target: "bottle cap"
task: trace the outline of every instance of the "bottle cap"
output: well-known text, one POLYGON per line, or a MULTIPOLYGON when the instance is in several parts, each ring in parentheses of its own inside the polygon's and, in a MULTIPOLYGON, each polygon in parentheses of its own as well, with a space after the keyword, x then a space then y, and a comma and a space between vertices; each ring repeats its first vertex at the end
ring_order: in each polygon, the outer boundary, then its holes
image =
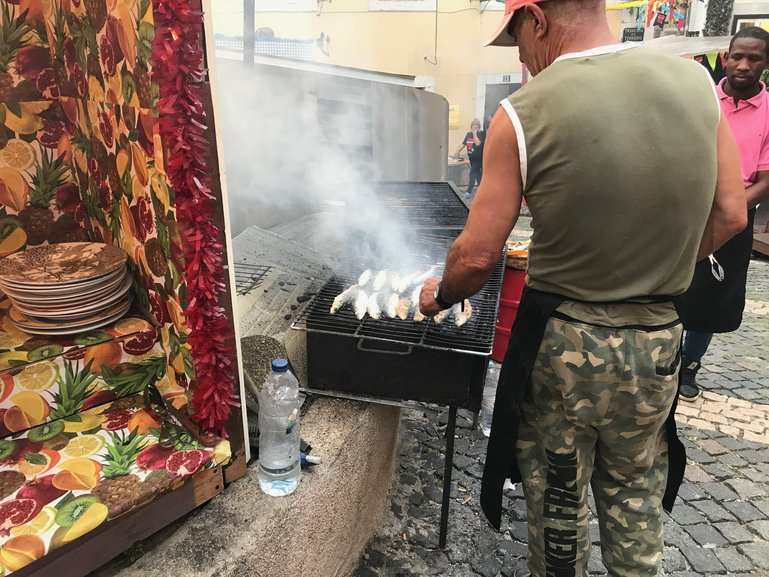
POLYGON ((271 365, 274 372, 288 372, 288 363, 287 359, 283 358, 277 358, 272 361, 271 365))

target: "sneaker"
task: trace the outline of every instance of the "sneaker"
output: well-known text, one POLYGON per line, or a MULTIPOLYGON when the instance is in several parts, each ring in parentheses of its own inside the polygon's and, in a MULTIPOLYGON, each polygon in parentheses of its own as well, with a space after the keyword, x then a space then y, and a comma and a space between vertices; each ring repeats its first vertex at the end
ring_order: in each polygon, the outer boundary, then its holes
POLYGON ((700 389, 696 381, 696 375, 701 365, 699 362, 692 362, 682 367, 681 383, 679 387, 679 394, 681 398, 688 401, 692 401, 699 397, 701 393, 700 389))

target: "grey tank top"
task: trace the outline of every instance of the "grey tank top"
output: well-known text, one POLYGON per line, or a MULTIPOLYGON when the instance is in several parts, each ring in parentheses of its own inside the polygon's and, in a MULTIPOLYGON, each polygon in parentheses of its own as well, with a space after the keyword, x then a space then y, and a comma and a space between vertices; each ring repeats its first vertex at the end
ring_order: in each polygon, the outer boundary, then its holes
POLYGON ((713 85, 704 68, 696 62, 643 47, 627 49, 623 45, 563 56, 502 103, 510 115, 518 136, 525 198, 533 218, 527 284, 533 288, 591 302, 617 301, 645 295, 679 295, 686 290, 692 278, 696 256, 714 196, 716 179, 716 143, 720 109, 713 85))

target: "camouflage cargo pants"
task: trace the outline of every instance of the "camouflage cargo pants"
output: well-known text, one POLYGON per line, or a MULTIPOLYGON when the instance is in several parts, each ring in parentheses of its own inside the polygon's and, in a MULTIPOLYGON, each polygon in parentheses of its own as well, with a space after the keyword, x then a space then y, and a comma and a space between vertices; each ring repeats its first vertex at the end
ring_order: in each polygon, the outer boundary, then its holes
POLYGON ((588 485, 592 485, 599 522, 603 562, 612 577, 650 577, 662 575, 663 528, 662 501, 667 475, 667 444, 664 426, 676 394, 681 325, 647 328, 621 328, 599 327, 571 320, 550 318, 531 377, 531 387, 524 400, 516 452, 528 508, 529 564, 533 577, 586 577, 590 545, 588 530, 588 485))

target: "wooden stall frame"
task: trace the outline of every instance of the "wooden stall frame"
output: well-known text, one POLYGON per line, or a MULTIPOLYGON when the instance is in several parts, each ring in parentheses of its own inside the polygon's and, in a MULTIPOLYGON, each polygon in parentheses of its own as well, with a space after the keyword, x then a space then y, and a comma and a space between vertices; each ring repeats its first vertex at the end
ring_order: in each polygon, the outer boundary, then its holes
MULTIPOLYGON (((229 306, 232 314, 237 360, 237 373, 239 388, 239 395, 245 454, 245 462, 241 465, 237 465, 238 456, 233 453, 232 472, 227 474, 229 482, 245 475, 245 465, 251 457, 247 424, 247 416, 242 358, 241 337, 237 299, 235 295, 234 257, 231 238, 226 242, 227 272, 231 289, 228 294, 230 301, 229 306), (242 470, 242 474, 238 475, 235 470, 242 470)), ((202 0, 202 7, 204 15, 204 37, 206 49, 206 65, 208 69, 208 77, 212 102, 212 115, 220 109, 219 88, 216 67, 216 62, 211 0, 202 0)), ((221 136, 220 131, 214 130, 221 197, 221 201, 224 208, 224 233, 225 238, 232 231, 228 206, 228 194, 221 136)), ((215 117, 210 119, 216 127, 215 117)))

